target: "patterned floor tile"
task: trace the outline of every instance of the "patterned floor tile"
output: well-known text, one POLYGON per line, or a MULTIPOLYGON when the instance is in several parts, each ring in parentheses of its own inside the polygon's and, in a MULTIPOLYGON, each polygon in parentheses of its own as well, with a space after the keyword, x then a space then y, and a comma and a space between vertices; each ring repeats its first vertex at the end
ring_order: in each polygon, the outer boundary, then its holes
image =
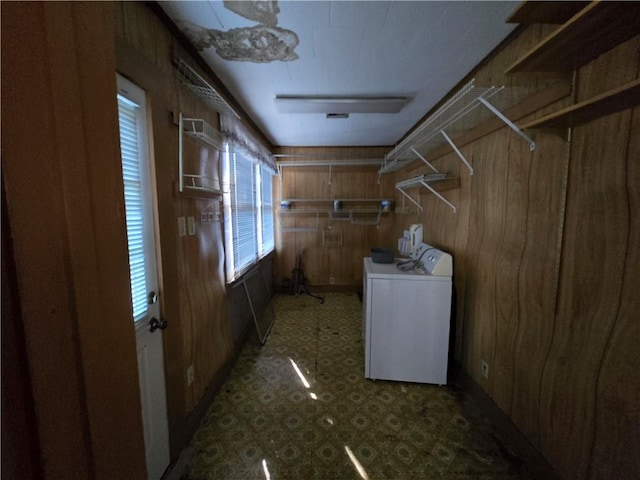
POLYGON ((324 305, 308 296, 276 296, 273 301, 276 320, 266 345, 247 344, 191 443, 194 452, 183 480, 288 480, 397 479, 496 480, 533 479, 525 467, 509 450, 463 391, 453 386, 440 386, 365 380, 362 335, 362 305, 355 294, 327 294, 324 305))

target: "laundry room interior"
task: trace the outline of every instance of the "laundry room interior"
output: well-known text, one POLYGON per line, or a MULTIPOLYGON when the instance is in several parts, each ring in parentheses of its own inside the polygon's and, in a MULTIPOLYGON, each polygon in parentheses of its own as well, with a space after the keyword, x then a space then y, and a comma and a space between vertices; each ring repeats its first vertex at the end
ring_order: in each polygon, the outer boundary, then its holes
POLYGON ((9 478, 155 478, 197 480, 212 478, 480 478, 637 479, 640 470, 638 314, 640 299, 640 2, 210 2, 2 2, 2 468, 9 478), (134 324, 129 202, 122 111, 142 105, 149 139, 149 193, 158 285, 144 300, 160 312, 134 324), (161 398, 141 392, 151 375, 141 370, 140 325, 161 343, 161 398), (158 467, 150 466, 147 402, 165 404, 166 446, 158 467), (305 54, 321 61, 303 87, 291 80, 304 77, 305 54), (367 35, 390 38, 382 63, 367 35), (401 51, 419 40, 425 57, 434 54, 439 65, 401 51), (366 85, 375 75, 400 87, 381 91, 366 85), (457 423, 455 434, 436 436, 436 425, 457 423), (246 435, 214 448, 226 430, 246 435), (253 179, 244 198, 237 187, 244 174, 253 179), (453 14, 477 19, 473 27, 459 26, 453 14), (429 7, 440 19, 420 28, 429 7), (127 97, 135 88, 145 94, 142 104, 127 97), (446 26, 463 29, 457 38, 445 37, 446 26), (395 110, 364 112, 364 103, 395 110), (409 26, 387 32, 394 19, 409 26), (377 320, 387 324, 375 340, 377 320), (420 331, 436 320, 441 329, 420 331), (411 78, 425 90, 403 85, 411 78), (456 54, 432 52, 450 47, 456 54))

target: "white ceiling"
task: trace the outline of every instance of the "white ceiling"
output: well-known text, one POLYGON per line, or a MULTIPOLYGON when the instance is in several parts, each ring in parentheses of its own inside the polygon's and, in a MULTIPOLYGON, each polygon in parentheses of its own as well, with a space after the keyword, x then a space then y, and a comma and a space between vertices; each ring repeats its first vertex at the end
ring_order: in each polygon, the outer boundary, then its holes
MULTIPOLYGON (((516 2, 449 1, 361 1, 291 1, 267 2, 251 2, 271 8, 277 15, 277 27, 295 32, 299 40, 294 50, 299 59, 264 63, 224 60, 212 46, 200 51, 203 58, 274 145, 283 146, 360 146, 393 145, 412 127, 512 31, 515 25, 505 23, 505 19, 518 6, 516 2), (409 96, 412 100, 397 114, 352 114, 346 119, 326 119, 325 114, 279 114, 274 101, 276 95, 372 95, 409 96)), ((222 1, 170 1, 159 4, 180 29, 190 25, 224 32, 234 28, 257 26, 258 22, 249 20, 227 8, 222 1)))

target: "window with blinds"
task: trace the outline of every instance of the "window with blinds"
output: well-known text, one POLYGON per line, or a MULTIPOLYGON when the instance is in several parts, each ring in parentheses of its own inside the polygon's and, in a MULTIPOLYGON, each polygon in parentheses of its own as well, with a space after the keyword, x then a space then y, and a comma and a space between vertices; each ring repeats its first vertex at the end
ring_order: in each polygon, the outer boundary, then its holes
POLYGON ((272 175, 271 171, 259 165, 260 179, 260 205, 261 233, 260 252, 261 256, 265 255, 270 252, 275 248, 274 229, 274 217, 272 195, 272 175))
POLYGON ((236 275, 245 270, 257 260, 258 245, 257 240, 256 215, 256 185, 253 164, 235 151, 232 155, 231 204, 232 237, 234 257, 234 271, 236 275))
POLYGON ((236 280, 262 257, 274 249, 273 210, 272 192, 271 185, 272 175, 269 170, 251 161, 240 151, 234 151, 227 145, 225 156, 225 183, 229 184, 228 193, 224 194, 227 253, 227 274, 229 283, 236 280))
POLYGON ((144 234, 142 182, 140 170, 139 143, 139 126, 138 122, 139 106, 118 94, 119 124, 125 200, 127 234, 128 242, 131 288, 134 322, 142 319, 147 312, 147 292, 144 249, 144 234))

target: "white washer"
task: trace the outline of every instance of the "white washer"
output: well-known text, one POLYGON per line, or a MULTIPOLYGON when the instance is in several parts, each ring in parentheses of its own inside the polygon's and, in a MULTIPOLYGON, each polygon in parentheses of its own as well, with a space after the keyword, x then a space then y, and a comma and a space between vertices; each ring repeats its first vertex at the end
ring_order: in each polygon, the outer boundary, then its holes
POLYGON ((444 385, 447 381, 447 371, 452 289, 452 259, 450 255, 423 243, 419 252, 426 252, 422 259, 425 265, 423 269, 406 272, 397 269, 398 258, 391 264, 374 263, 370 257, 364 258, 363 319, 363 336, 365 356, 365 378, 436 384, 444 385))

